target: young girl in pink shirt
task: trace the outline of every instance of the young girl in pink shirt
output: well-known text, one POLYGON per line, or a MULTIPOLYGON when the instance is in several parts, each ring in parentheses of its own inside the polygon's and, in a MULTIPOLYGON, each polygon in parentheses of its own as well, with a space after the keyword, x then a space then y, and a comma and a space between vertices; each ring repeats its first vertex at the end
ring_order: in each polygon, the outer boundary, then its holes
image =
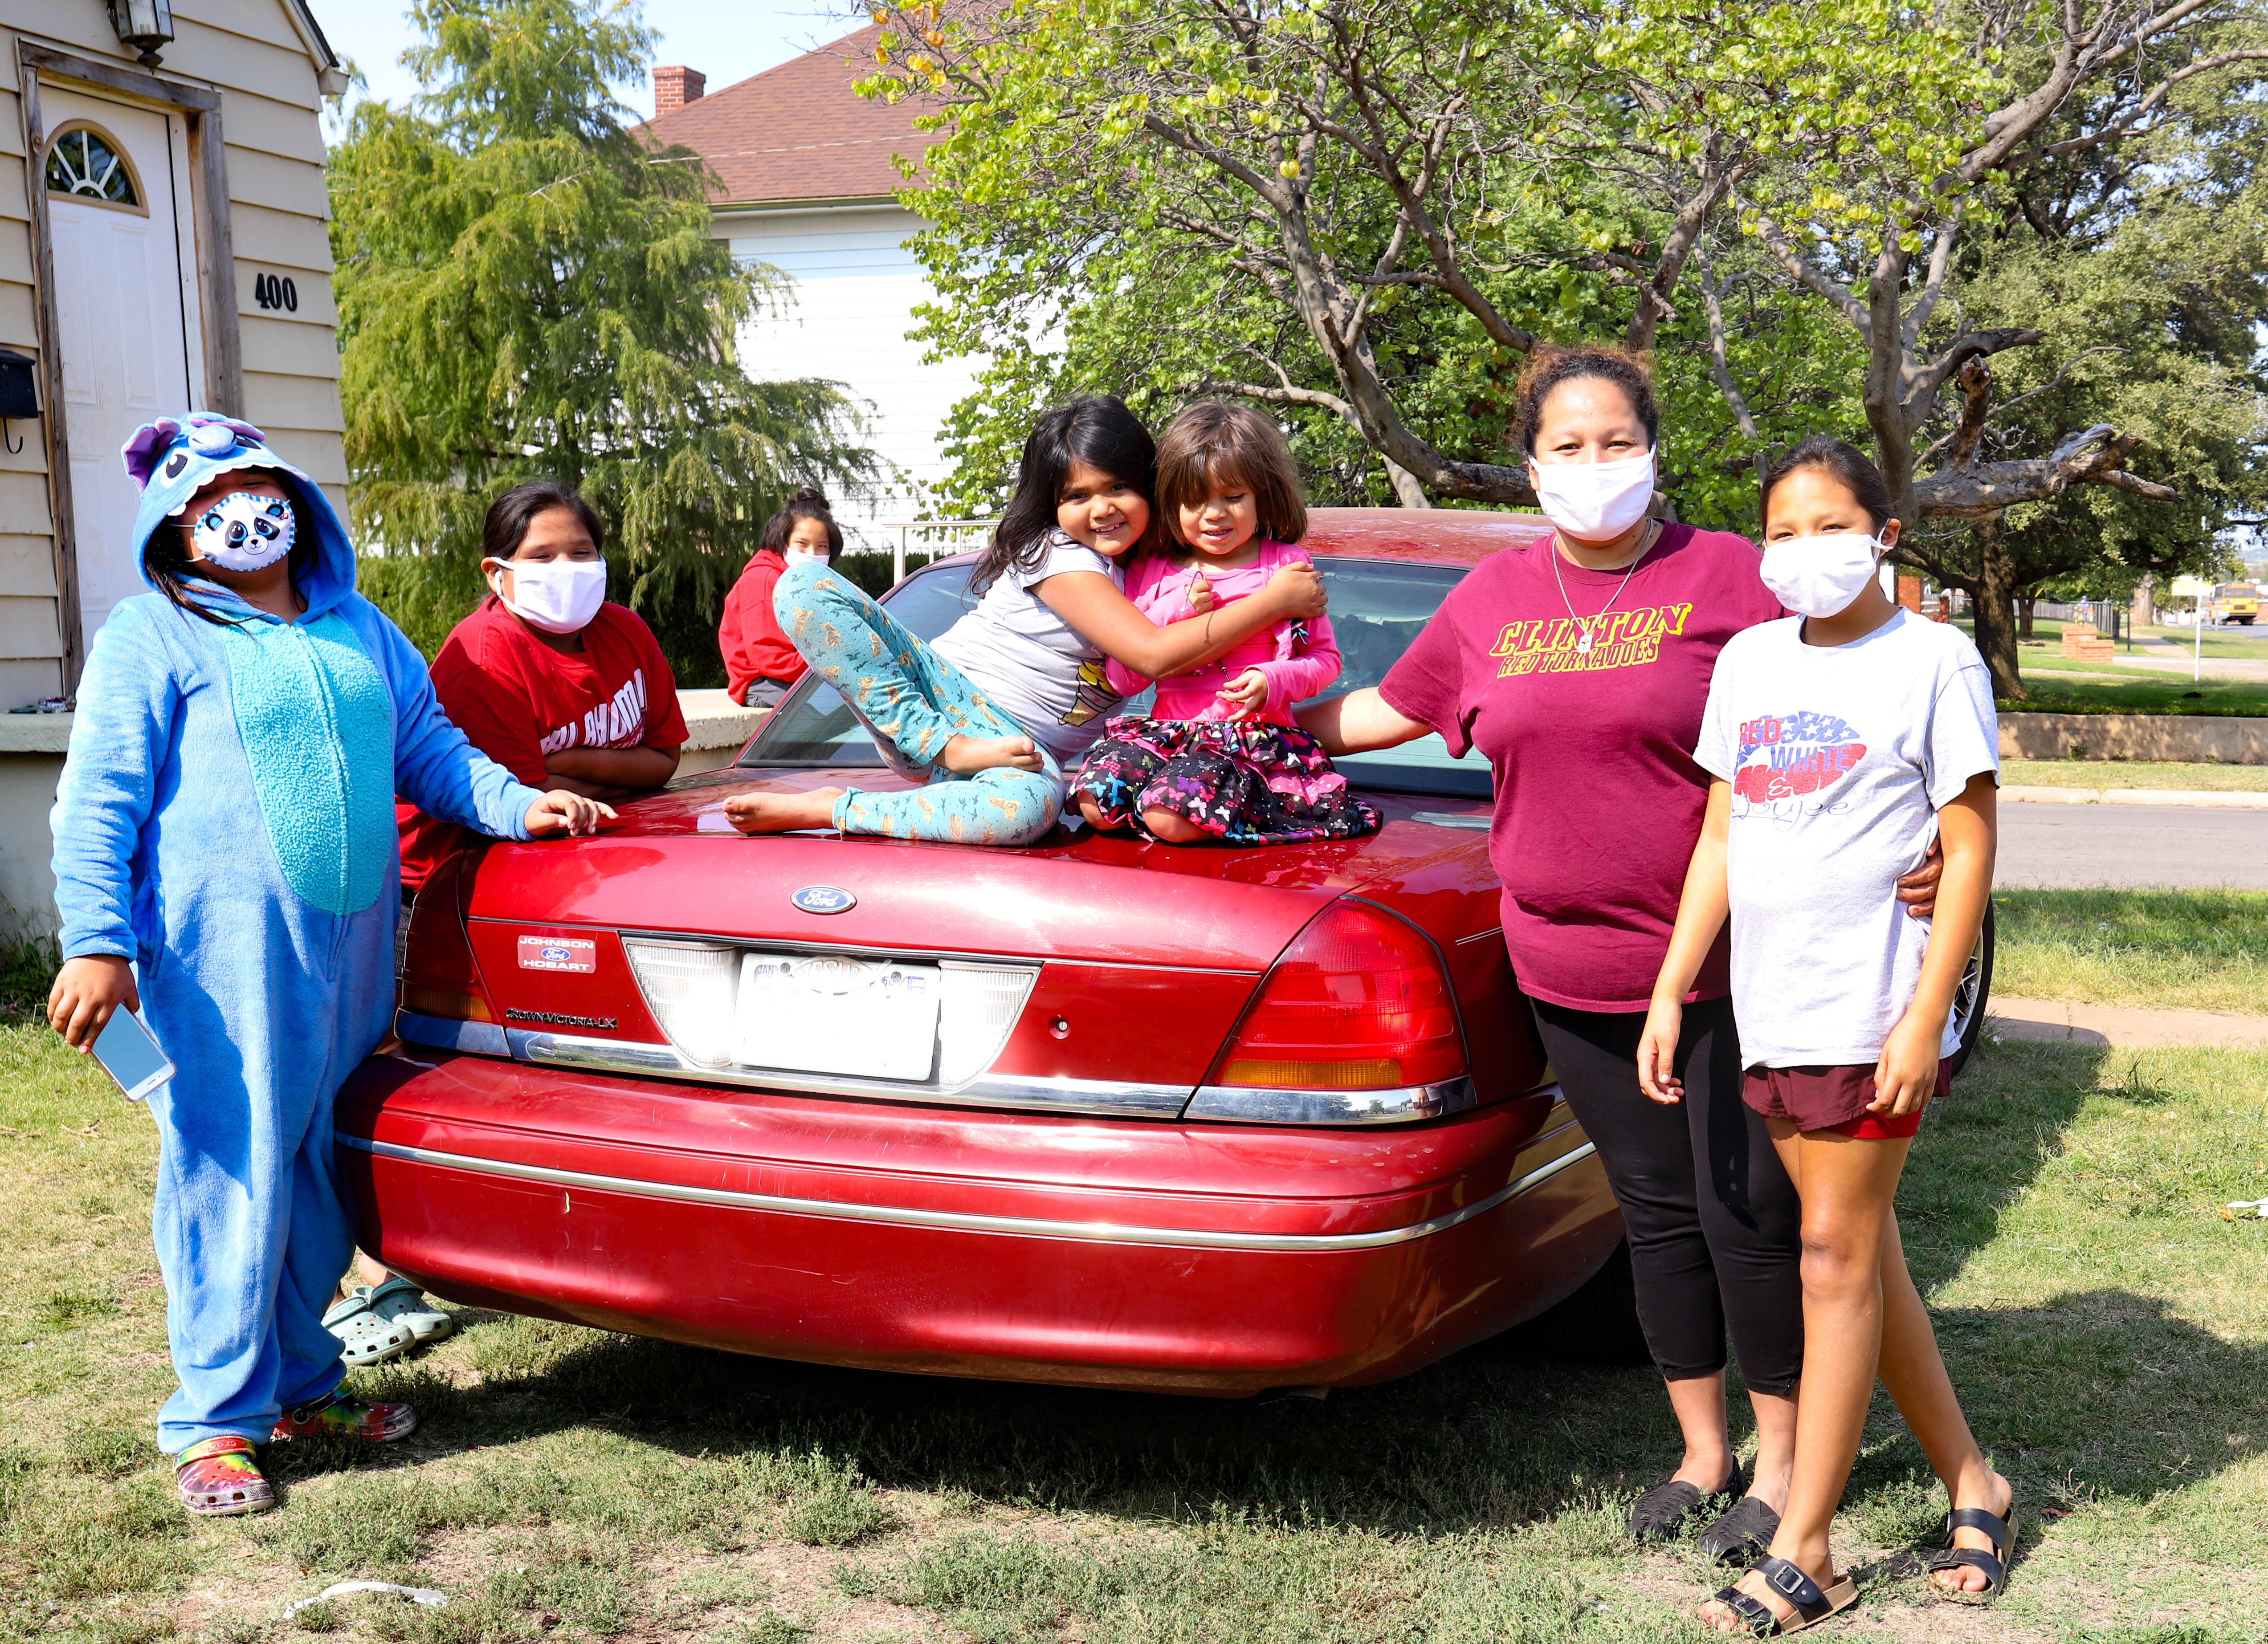
MULTIPOLYGON (((1340 675, 1342 663, 1327 616, 1264 628, 1212 663, 1159 682, 1151 716, 1116 718, 1087 756, 1073 785, 1082 815, 1099 830, 1128 829, 1160 842, 1276 843, 1354 837, 1377 828, 1377 813, 1351 793, 1317 741, 1292 720, 1292 705, 1317 695, 1340 675)), ((1276 426, 1249 407, 1209 401, 1182 415, 1158 444, 1157 496, 1172 546, 1144 556, 1128 574, 1128 598, 1160 625, 1197 616, 1258 592, 1282 567, 1307 561, 1296 544, 1307 527, 1296 466, 1276 426)), ((1112 689, 1132 695, 1150 682, 1114 660, 1107 670, 1112 689)))

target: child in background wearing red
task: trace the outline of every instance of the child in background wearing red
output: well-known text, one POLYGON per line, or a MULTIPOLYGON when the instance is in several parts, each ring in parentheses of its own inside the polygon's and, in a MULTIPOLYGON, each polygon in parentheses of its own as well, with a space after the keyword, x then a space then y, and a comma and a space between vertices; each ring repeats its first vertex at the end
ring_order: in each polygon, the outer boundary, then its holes
MULTIPOLYGON (((660 788, 674 776, 687 731, 671 670, 646 622, 624 605, 607 602, 602 525, 587 503, 568 488, 539 481, 518 487, 491 505, 484 522, 482 569, 492 591, 448 636, 431 671, 443 710, 475 747, 517 776, 603 801, 660 788)), ((461 831, 398 802, 405 907, 440 860, 464 841, 461 831)))
POLYGON ((810 561, 830 564, 843 545, 843 533, 829 511, 824 494, 814 487, 803 487, 765 523, 757 550, 726 597, 718 636, 727 674, 727 692, 735 702, 746 707, 774 707, 809 666, 781 628, 772 608, 775 586, 790 564, 810 561))

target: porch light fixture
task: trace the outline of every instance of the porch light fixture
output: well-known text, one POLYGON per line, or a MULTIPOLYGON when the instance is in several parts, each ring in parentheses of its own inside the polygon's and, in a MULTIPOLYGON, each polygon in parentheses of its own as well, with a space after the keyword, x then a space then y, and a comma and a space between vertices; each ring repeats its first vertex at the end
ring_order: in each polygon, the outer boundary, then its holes
POLYGON ((154 69, 159 65, 158 48, 173 42, 176 33, 169 0, 107 0, 111 23, 121 42, 137 50, 142 65, 154 69))

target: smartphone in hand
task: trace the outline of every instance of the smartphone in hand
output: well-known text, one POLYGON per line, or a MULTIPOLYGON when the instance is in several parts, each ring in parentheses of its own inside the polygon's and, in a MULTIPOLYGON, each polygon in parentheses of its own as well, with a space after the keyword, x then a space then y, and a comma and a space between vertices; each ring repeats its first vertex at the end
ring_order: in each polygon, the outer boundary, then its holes
POLYGON ((139 1102, 173 1076, 176 1070, 136 1014, 122 1004, 114 1011, 92 1046, 92 1053, 129 1099, 139 1102))

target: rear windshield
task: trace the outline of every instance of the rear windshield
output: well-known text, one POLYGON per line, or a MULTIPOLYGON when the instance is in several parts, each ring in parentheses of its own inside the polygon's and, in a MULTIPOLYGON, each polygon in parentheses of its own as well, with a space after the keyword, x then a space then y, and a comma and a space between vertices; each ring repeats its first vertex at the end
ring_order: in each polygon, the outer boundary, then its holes
MULTIPOLYGON (((1377 685, 1465 573, 1461 568, 1331 558, 1319 561, 1329 594, 1331 619, 1344 670, 1325 695, 1377 685)), ((833 687, 808 674, 769 718, 739 762, 743 767, 809 768, 828 766, 870 767, 880 762, 872 741, 833 687)), ((1493 790, 1488 767, 1479 759, 1452 760, 1440 737, 1431 734, 1396 748, 1341 758, 1335 762, 1357 789, 1437 796, 1488 798, 1493 790)), ((933 640, 976 604, 968 584, 971 564, 940 565, 917 574, 883 600, 891 616, 923 640, 933 640)), ((1128 699, 1123 713, 1146 713, 1152 693, 1128 699)))

